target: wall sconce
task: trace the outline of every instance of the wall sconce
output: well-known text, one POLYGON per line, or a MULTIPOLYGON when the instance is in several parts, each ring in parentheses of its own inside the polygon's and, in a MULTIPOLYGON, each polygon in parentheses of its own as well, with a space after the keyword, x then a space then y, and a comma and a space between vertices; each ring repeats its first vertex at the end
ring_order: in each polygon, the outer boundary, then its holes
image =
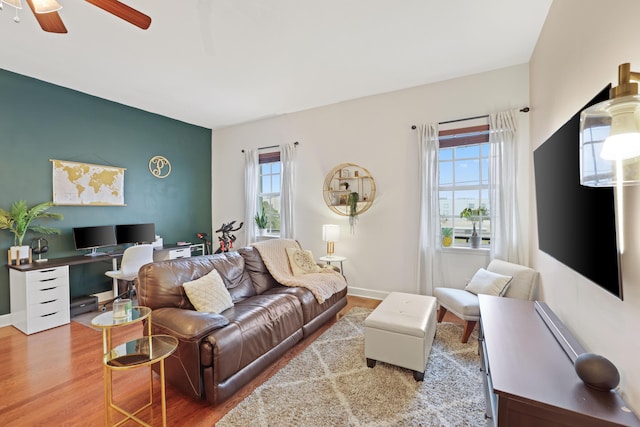
POLYGON ((339 241, 340 229, 338 225, 323 225, 322 233, 323 237, 323 241, 327 241, 327 256, 331 257, 334 253, 334 242, 339 241))
POLYGON ((630 71, 630 63, 620 64, 618 69, 619 85, 610 89, 610 99, 592 106, 582 111, 580 118, 580 181, 582 186, 597 187, 612 187, 620 185, 629 185, 640 184, 640 95, 638 95, 638 82, 640 82, 640 73, 630 71))

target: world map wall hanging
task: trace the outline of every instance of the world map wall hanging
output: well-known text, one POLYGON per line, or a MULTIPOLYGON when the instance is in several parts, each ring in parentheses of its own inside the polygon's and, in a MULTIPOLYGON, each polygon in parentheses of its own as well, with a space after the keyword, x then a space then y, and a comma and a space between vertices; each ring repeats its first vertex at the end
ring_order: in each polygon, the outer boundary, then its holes
POLYGON ((53 204, 58 205, 109 206, 126 206, 124 202, 124 173, 126 168, 99 165, 52 159, 53 173, 53 204))

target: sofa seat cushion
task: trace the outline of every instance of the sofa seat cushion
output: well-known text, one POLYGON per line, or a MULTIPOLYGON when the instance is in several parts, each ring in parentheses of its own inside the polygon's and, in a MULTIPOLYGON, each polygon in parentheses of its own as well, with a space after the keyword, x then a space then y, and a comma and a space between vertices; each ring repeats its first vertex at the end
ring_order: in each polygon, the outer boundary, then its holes
POLYGON ((230 321, 228 325, 215 331, 205 338, 201 347, 201 362, 203 366, 209 366, 213 363, 215 383, 222 382, 279 344, 304 326, 301 305, 296 297, 292 295, 280 294, 282 295, 258 295, 248 299, 237 302, 235 306, 221 313, 230 321))
POLYGON ((289 287, 278 285, 263 293, 266 295, 276 295, 285 294, 295 296, 299 301, 302 307, 304 324, 306 325, 333 305, 347 294, 347 290, 346 288, 334 294, 323 302, 325 303, 320 304, 311 292, 305 288, 297 287, 289 287))
POLYGON ((439 287, 434 290, 434 295, 442 306, 464 320, 478 321, 480 317, 480 312, 478 298, 477 296, 467 291, 460 289, 439 287))

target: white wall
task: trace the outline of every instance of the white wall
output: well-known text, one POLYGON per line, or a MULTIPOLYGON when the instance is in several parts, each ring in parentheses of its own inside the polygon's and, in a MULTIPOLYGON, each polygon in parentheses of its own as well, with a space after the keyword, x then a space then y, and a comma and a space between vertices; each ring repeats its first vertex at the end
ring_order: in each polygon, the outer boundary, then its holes
MULTIPOLYGON (((390 291, 416 292, 418 205, 418 150, 417 133, 410 127, 415 124, 442 121, 486 114, 528 105, 528 65, 517 66, 453 80, 365 98, 217 130, 213 131, 213 224, 243 219, 243 148, 254 148, 298 141, 297 156, 297 184, 295 192, 296 238, 317 257, 324 253, 325 245, 321 239, 321 224, 333 223, 341 225, 341 239, 336 244, 336 254, 349 257, 344 266, 351 294, 379 297, 390 291), (371 208, 360 216, 354 234, 350 236, 347 217, 336 215, 324 204, 322 188, 325 176, 333 167, 345 162, 352 162, 367 168, 375 179, 377 190, 376 198, 371 208)), ((443 263, 448 282, 460 286, 481 266, 488 264, 488 254, 469 256, 469 251, 455 251, 448 254, 443 263)), ((528 163, 524 160, 522 174, 523 195, 528 191, 528 163)), ((522 132, 528 137, 528 114, 521 113, 522 132)), ((523 158, 528 155, 528 138, 524 138, 523 158)), ((525 222, 529 204, 526 196, 523 209, 525 222)), ((240 232, 238 243, 245 244, 244 234, 240 232)))
MULTIPOLYGON (((636 0, 617 0, 605 2, 598 0, 564 0, 554 2, 530 63, 531 110, 531 150, 535 149, 604 87, 609 83, 617 84, 617 65, 629 61, 633 70, 640 71, 640 28, 636 20, 640 13, 640 3, 636 0)), ((629 222, 626 226, 626 250, 622 257, 624 301, 617 299, 599 287, 537 249, 538 245, 535 216, 535 200, 531 202, 530 250, 533 267, 540 271, 542 292, 544 299, 575 335, 587 350, 607 357, 618 367, 622 378, 620 387, 623 397, 636 413, 640 413, 640 369, 637 362, 640 349, 637 331, 640 323, 640 233, 634 217, 640 204, 638 187, 627 191, 625 215, 629 222)))

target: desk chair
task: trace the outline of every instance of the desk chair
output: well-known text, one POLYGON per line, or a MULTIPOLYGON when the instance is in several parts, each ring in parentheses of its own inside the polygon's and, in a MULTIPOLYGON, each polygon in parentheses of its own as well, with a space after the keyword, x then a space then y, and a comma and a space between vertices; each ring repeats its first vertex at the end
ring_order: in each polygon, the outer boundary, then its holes
MULTIPOLYGON (((128 293, 128 297, 132 298, 134 293, 133 282, 136 277, 137 277, 139 269, 145 264, 153 262, 153 246, 149 244, 140 244, 142 245, 130 246, 124 251, 121 261, 119 270, 106 271, 105 275, 111 278, 124 281, 128 283, 126 293, 128 293)), ((114 295, 114 298, 121 296, 119 295, 114 295)))
MULTIPOLYGON (((437 299, 440 306, 437 320, 441 323, 447 311, 466 321, 461 342, 466 343, 477 322, 480 318, 479 302, 477 295, 464 289, 443 287, 434 288, 434 295, 437 299)), ((498 296, 529 300, 533 300, 536 290, 538 272, 531 268, 497 259, 493 259, 485 270, 501 275, 512 277, 505 291, 498 296)))

